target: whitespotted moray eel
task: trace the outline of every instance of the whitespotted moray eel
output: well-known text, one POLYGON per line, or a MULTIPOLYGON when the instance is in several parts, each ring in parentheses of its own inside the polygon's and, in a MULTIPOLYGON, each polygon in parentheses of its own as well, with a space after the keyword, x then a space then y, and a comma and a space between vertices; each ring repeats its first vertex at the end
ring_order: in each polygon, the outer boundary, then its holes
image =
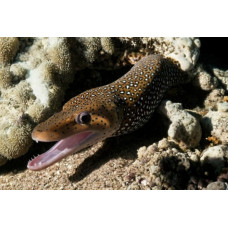
POLYGON ((36 126, 32 133, 33 140, 45 142, 58 141, 54 146, 45 153, 39 155, 30 161, 27 167, 32 170, 41 170, 51 165, 65 157, 84 148, 92 145, 107 138, 129 133, 136 130, 144 125, 150 118, 155 109, 158 105, 167 89, 172 86, 183 82, 186 78, 186 73, 182 71, 174 61, 168 58, 164 58, 160 55, 150 55, 140 60, 132 67, 130 71, 120 78, 112 83, 104 86, 85 91, 67 102, 63 107, 62 111, 53 115, 52 117, 36 126))

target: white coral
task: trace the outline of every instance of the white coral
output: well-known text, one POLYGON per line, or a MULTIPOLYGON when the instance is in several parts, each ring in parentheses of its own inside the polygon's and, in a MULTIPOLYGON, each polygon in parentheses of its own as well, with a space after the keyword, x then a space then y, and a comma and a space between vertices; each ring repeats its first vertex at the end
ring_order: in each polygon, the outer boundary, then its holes
POLYGON ((26 80, 30 85, 33 93, 40 102, 42 105, 47 106, 49 103, 49 91, 48 84, 44 81, 43 80, 42 74, 44 73, 44 67, 42 63, 40 66, 32 70, 28 71, 28 76, 26 80))

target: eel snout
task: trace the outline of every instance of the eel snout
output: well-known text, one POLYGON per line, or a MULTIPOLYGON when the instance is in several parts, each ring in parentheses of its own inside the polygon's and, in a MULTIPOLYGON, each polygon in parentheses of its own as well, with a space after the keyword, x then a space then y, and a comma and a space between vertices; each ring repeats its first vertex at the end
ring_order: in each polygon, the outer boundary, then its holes
POLYGON ((52 147, 46 152, 40 155, 39 155, 30 161, 28 163, 27 167, 31 170, 37 171, 46 168, 59 161, 63 158, 86 147, 87 146, 91 145, 95 142, 98 137, 99 139, 98 133, 94 132, 87 131, 87 132, 78 133, 63 139, 59 141, 52 147))

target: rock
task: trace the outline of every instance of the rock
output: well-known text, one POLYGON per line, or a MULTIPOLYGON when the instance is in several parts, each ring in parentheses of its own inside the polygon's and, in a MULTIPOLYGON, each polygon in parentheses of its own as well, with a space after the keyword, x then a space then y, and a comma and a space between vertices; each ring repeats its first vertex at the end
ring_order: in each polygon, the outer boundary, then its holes
POLYGON ((212 90, 208 95, 205 100, 204 103, 206 109, 216 109, 219 102, 223 102, 224 97, 225 93, 225 91, 226 90, 222 89, 217 88, 217 89, 212 90))
POLYGON ((7 161, 8 160, 0 155, 0 166, 4 165, 7 161))
POLYGON ((218 103, 218 111, 213 111, 211 110, 202 118, 201 122, 203 127, 207 133, 208 134, 213 136, 217 138, 223 144, 228 144, 228 102, 221 102, 223 103, 218 103))
POLYGON ((140 147, 138 150, 137 154, 139 159, 142 159, 145 155, 147 149, 146 146, 142 146, 144 147, 140 147))
POLYGON ((170 142, 165 138, 164 138, 158 142, 158 148, 161 149, 166 149, 170 146, 170 142))
POLYGON ((213 182, 209 184, 208 185, 206 189, 209 190, 226 190, 227 188, 227 184, 223 183, 225 182, 216 181, 218 182, 213 182))
MULTIPOLYGON (((166 144, 164 139, 158 143, 155 143, 147 147, 144 146, 138 149, 138 157, 135 161, 129 168, 129 170, 126 174, 126 179, 129 179, 129 176, 133 176, 130 174, 134 173, 134 177, 138 176, 134 179, 131 178, 132 181, 128 182, 128 189, 135 189, 138 185, 137 180, 147 180, 147 188, 154 189, 181 189, 186 188, 188 183, 188 179, 190 178, 191 162, 190 156, 186 152, 182 152, 178 149, 172 147, 172 142, 167 149, 160 144, 166 144), (158 146, 159 143, 161 147, 158 146)), ((146 186, 141 185, 141 189, 146 189, 146 186)), ((193 154, 195 152, 189 152, 189 154, 193 154)))
POLYGON ((200 40, 197 38, 190 38, 184 37, 186 38, 156 38, 155 41, 156 41, 154 45, 155 51, 158 51, 159 53, 163 53, 164 56, 173 58, 174 59, 178 62, 179 62, 182 70, 187 71, 191 70, 195 65, 198 59, 199 55, 200 45, 201 47, 200 40))
POLYGON ((218 111, 221 113, 228 113, 228 102, 221 102, 223 103, 218 103, 218 111))
POLYGON ((188 148, 193 148, 197 146, 201 138, 202 130, 201 132, 201 127, 198 120, 193 116, 182 108, 182 105, 178 103, 173 103, 170 101, 163 101, 159 107, 159 112, 164 115, 170 120, 171 124, 169 127, 168 132, 168 136, 173 140, 180 144, 180 146, 182 146, 188 148))
POLYGON ((213 68, 213 73, 214 73, 216 77, 218 77, 221 82, 228 92, 228 70, 222 70, 217 68, 213 68))
POLYGON ((195 77, 192 83, 193 83, 193 85, 198 87, 202 89, 202 90, 209 91, 213 89, 217 88, 218 84, 218 80, 217 78, 212 76, 212 75, 205 71, 202 65, 199 65, 195 71, 194 73, 195 77))
POLYGON ((205 166, 209 166, 213 169, 215 174, 219 174, 224 166, 225 162, 228 158, 228 147, 223 145, 219 145, 211 147, 210 147, 204 150, 201 156, 200 160, 201 164, 205 166))
POLYGON ((159 166, 153 165, 149 168, 151 169, 149 170, 151 175, 154 175, 160 171, 159 168, 160 170, 159 166))
POLYGON ((195 162, 195 163, 199 161, 199 156, 198 156, 195 154, 191 154, 190 157, 191 161, 195 162))

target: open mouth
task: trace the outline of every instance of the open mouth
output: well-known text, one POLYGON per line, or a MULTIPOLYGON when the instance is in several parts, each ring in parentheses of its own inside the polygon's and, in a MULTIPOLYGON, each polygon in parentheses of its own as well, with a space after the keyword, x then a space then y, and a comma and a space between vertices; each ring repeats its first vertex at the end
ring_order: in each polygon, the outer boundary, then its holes
POLYGON ((59 141, 52 147, 46 152, 40 155, 39 155, 30 161, 28 163, 27 168, 31 170, 38 171, 43 169, 59 161, 63 158, 69 155, 86 147, 89 142, 94 138, 95 134, 94 132, 83 132, 81 133, 75 134, 59 141))

